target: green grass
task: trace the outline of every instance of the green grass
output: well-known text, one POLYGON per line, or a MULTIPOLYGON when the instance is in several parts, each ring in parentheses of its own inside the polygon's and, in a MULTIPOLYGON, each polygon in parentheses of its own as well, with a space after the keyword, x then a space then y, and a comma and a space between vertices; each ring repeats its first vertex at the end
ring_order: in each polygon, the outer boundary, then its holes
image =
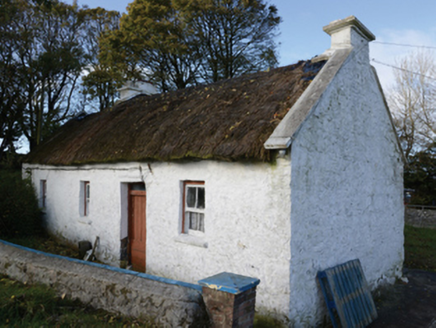
POLYGON ((404 266, 407 268, 420 269, 430 271, 436 271, 436 229, 422 228, 418 228, 406 225, 404 230, 405 236, 405 259, 404 266))
POLYGON ((115 315, 102 310, 97 310, 86 306, 78 301, 74 301, 66 298, 57 297, 53 290, 43 285, 29 285, 20 283, 0 274, 0 327, 156 327, 158 326, 139 320, 115 315))
POLYGON ((272 328, 270 327, 281 328, 286 326, 278 320, 272 317, 264 315, 256 314, 254 318, 254 328, 272 328))

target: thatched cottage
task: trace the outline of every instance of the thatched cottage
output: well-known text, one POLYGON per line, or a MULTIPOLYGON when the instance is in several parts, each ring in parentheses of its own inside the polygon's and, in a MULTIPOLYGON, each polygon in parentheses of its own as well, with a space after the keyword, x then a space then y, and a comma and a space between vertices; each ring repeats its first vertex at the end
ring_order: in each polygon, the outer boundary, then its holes
POLYGON ((359 257, 371 288, 401 275, 403 259, 403 159, 391 118, 375 70, 370 66, 368 41, 374 40, 373 34, 354 17, 334 22, 323 28, 332 38, 331 48, 319 57, 289 66, 201 86, 156 95, 139 95, 122 102, 109 110, 70 120, 50 139, 29 155, 23 169, 31 175, 46 213, 47 225, 51 232, 72 242, 101 239, 96 253, 99 260, 117 266, 127 260, 135 268, 153 274, 191 282, 225 271, 259 278, 256 309, 289 319, 290 324, 313 326, 320 320, 323 302, 315 279, 318 271, 359 257))

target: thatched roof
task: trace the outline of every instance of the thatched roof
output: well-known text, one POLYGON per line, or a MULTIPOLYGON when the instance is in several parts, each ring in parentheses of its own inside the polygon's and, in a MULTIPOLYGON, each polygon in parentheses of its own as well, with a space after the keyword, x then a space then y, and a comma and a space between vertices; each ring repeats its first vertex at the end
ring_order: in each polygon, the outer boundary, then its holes
POLYGON ((255 160, 266 161, 271 160, 271 151, 264 148, 264 143, 323 66, 324 62, 312 63, 308 61, 302 61, 294 65, 222 81, 210 85, 194 87, 151 96, 138 96, 130 100, 123 102, 104 112, 92 114, 80 119, 72 119, 64 125, 49 139, 28 155, 26 162, 57 165, 66 165, 109 162, 154 160, 163 161, 177 160, 186 158, 213 159, 230 161, 243 160, 255 160))

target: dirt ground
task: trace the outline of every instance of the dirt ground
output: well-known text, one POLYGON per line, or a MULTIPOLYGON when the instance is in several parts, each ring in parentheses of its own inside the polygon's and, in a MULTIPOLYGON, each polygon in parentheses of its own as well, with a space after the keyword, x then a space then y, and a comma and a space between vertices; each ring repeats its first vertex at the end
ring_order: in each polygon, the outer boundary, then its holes
POLYGON ((413 328, 417 327, 428 328, 436 328, 436 272, 404 269, 404 276, 408 278, 408 283, 397 283, 393 286, 386 287, 380 291, 380 296, 375 296, 375 301, 378 313, 378 318, 368 327, 371 328, 413 328))

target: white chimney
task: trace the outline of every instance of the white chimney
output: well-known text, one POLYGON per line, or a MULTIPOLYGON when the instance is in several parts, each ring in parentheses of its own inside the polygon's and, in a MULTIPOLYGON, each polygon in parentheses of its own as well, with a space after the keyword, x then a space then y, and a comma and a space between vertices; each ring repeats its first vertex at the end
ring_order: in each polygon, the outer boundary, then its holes
POLYGON ((351 47, 358 48, 368 45, 368 42, 375 40, 375 36, 354 16, 350 16, 344 19, 338 20, 332 22, 328 25, 322 28, 324 31, 331 36, 331 50, 347 48, 351 47))
POLYGON ((156 88, 150 82, 140 81, 128 81, 124 86, 117 90, 120 92, 120 97, 119 102, 127 100, 132 98, 140 94, 147 95, 157 94, 158 92, 156 88))

